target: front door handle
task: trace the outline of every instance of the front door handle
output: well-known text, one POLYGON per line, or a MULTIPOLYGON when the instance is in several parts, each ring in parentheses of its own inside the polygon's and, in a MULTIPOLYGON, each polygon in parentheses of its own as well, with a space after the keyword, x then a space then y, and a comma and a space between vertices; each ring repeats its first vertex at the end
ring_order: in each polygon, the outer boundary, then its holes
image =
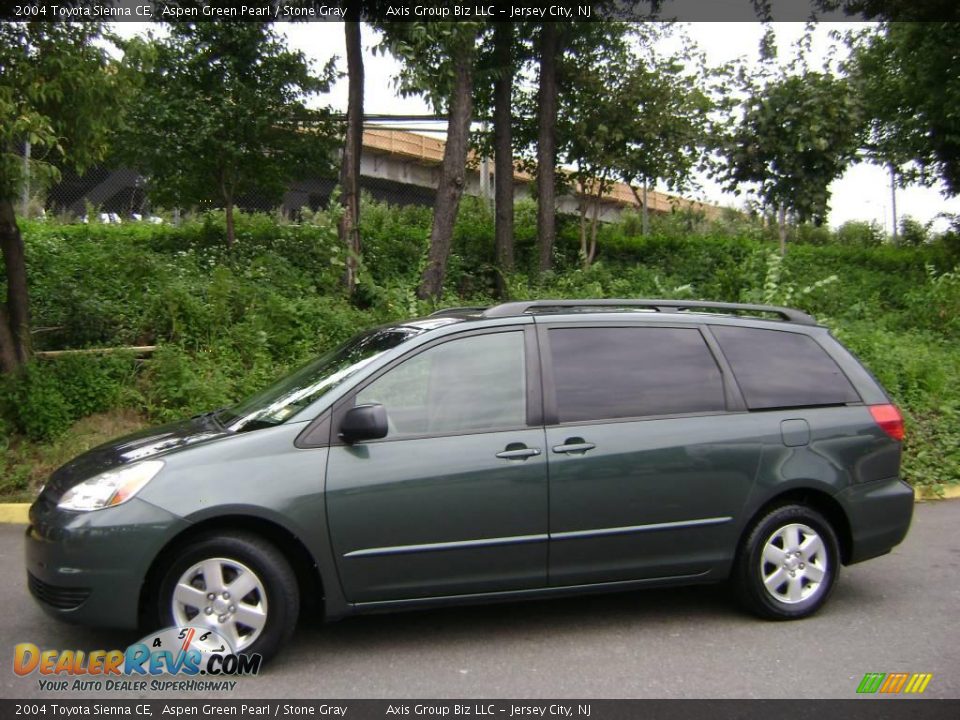
POLYGON ((511 443, 502 451, 496 454, 497 458, 509 460, 525 460, 530 457, 539 455, 542 451, 538 448, 530 448, 520 443, 511 443))
POLYGON ((563 444, 552 447, 553 453, 564 454, 583 454, 597 446, 593 443, 587 442, 580 438, 571 438, 563 444))

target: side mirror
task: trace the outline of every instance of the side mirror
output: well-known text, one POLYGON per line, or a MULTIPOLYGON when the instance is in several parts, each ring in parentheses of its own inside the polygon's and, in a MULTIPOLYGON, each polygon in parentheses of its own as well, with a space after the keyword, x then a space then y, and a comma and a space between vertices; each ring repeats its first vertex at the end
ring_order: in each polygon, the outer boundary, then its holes
POLYGON ((366 404, 357 406, 348 411, 341 422, 339 430, 339 437, 346 442, 351 444, 360 441, 384 438, 388 433, 388 423, 386 409, 382 404, 366 404))

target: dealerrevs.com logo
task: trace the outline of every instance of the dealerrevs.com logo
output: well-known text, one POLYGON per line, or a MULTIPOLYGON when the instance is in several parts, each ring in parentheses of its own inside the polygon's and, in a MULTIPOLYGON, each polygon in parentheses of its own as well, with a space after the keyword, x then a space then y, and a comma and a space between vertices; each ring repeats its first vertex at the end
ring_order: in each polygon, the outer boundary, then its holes
POLYGON ((14 649, 13 670, 16 675, 23 677, 38 674, 39 689, 49 691, 93 691, 102 692, 147 691, 232 691, 238 682, 222 676, 252 676, 258 674, 263 658, 258 654, 235 653, 227 641, 213 630, 200 627, 172 627, 146 637, 122 650, 42 650, 34 643, 18 643, 14 649))

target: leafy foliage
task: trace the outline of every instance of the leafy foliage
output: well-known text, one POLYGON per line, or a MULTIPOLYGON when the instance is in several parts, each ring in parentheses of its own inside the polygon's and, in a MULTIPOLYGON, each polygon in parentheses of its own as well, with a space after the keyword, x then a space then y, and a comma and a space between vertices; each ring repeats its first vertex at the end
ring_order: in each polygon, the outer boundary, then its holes
POLYGON ((24 180, 24 163, 19 151, 24 142, 30 142, 32 162, 28 164, 31 182, 53 181, 59 177, 58 164, 64 161, 81 170, 104 156, 112 126, 109 105, 117 90, 116 76, 106 71, 109 64, 107 52, 92 42, 103 34, 99 23, 18 23, 0 22, 0 199, 15 200, 24 180))
POLYGON ((847 82, 830 74, 805 69, 799 73, 774 79, 755 89, 745 103, 742 119, 724 143, 727 163, 723 176, 732 191, 751 185, 766 205, 791 211, 801 220, 824 221, 829 208, 829 184, 841 175, 859 147, 859 118, 857 106, 847 82))
MULTIPOLYGON (((130 104, 120 154, 148 176, 153 198, 172 207, 189 207, 211 203, 228 208, 228 220, 237 197, 255 190, 259 195, 279 200, 290 180, 307 174, 330 173, 337 139, 327 110, 309 110, 304 101, 311 96, 327 91, 335 75, 332 60, 316 76, 302 53, 288 50, 269 23, 173 23, 167 39, 131 40, 126 44, 125 71, 137 88, 130 104)), ((227 244, 234 240, 228 228, 227 244)))
POLYGON ((960 194, 960 118, 956 111, 960 101, 960 58, 955 51, 960 22, 886 22, 876 30, 854 36, 850 72, 866 105, 870 131, 868 147, 874 160, 896 167, 902 183, 921 181, 929 185, 937 175, 942 179, 950 195, 960 194))

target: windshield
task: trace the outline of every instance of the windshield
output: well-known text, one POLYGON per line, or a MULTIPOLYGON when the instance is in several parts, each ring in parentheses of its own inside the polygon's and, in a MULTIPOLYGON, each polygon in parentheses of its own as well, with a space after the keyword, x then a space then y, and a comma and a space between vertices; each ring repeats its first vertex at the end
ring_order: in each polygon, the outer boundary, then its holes
POLYGON ((374 330, 357 336, 335 350, 313 361, 261 392, 218 414, 217 420, 231 431, 247 431, 281 424, 346 380, 382 354, 421 332, 420 328, 408 327, 393 327, 374 330))

